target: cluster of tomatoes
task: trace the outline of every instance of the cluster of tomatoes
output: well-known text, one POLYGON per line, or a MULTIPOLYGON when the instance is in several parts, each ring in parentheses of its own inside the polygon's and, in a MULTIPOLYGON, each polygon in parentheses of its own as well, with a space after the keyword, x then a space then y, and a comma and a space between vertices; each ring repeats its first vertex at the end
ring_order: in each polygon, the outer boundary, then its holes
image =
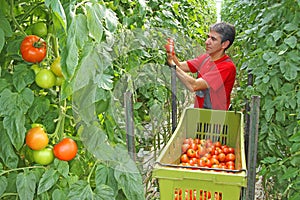
POLYGON ((213 142, 209 139, 205 140, 206 139, 190 138, 185 138, 181 147, 182 153, 180 159, 180 164, 178 165, 185 166, 192 166, 212 168, 216 168, 234 170, 235 168, 235 161, 236 157, 234 148, 222 143, 219 141, 213 142))
POLYGON ((53 148, 49 146, 49 140, 48 135, 42 125, 33 125, 33 127, 32 128, 28 130, 25 140, 26 140, 26 147, 28 147, 26 153, 27 159, 38 164, 45 165, 52 163, 55 157, 59 159, 59 160, 68 161, 72 160, 76 155, 77 153, 78 148, 76 142, 70 138, 66 138, 62 139, 59 143, 55 144, 53 148))
POLYGON ((60 61, 60 57, 53 58, 50 66, 44 66, 40 63, 47 57, 47 43, 43 40, 42 36, 47 35, 47 26, 43 23, 37 23, 33 25, 32 34, 25 37, 21 43, 20 48, 20 52, 24 61, 32 63, 31 69, 33 69, 35 73, 35 81, 38 86, 42 88, 47 89, 51 88, 54 86, 60 86, 64 79, 61 68, 60 61))

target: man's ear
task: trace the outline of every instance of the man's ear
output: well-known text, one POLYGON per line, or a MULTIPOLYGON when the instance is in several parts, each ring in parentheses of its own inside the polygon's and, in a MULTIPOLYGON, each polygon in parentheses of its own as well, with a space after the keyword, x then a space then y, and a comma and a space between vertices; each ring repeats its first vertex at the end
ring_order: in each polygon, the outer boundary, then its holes
POLYGON ((222 48, 225 49, 230 45, 230 41, 228 40, 224 41, 222 44, 222 48))

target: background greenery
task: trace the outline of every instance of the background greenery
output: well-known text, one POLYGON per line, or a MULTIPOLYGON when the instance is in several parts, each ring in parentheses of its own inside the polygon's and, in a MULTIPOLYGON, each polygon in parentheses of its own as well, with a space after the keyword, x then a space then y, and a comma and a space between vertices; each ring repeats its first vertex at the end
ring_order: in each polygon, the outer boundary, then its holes
POLYGON ((234 50, 235 60, 239 70, 238 85, 235 100, 235 106, 238 110, 245 98, 250 100, 251 95, 258 95, 261 97, 258 152, 258 168, 259 173, 263 178, 266 195, 268 199, 300 199, 299 188, 299 166, 300 160, 299 149, 300 133, 299 129, 300 109, 300 97, 299 84, 300 76, 299 72, 300 68, 300 56, 299 52, 300 46, 298 42, 300 37, 300 13, 300 2, 292 0, 278 1, 273 0, 269 1, 246 1, 226 0, 223 2, 222 15, 223 19, 236 25, 238 35, 234 50), (248 86, 248 73, 253 75, 253 84, 248 86))

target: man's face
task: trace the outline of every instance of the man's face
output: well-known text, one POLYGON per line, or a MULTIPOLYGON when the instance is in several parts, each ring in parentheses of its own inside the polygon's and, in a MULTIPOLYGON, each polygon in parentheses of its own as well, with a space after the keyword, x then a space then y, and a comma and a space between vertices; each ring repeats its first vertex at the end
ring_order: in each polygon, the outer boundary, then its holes
POLYGON ((224 44, 223 46, 221 42, 221 38, 220 34, 214 31, 210 31, 207 38, 205 43, 206 47, 206 53, 212 55, 220 53, 224 51, 224 44))

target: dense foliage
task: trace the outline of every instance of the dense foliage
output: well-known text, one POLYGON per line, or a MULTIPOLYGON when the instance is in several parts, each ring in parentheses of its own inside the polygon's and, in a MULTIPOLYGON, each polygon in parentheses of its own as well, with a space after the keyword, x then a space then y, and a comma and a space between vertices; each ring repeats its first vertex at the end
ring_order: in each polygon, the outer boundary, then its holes
MULTIPOLYGON (((129 156, 126 146, 126 135, 124 109, 124 93, 130 90, 134 95, 134 117, 136 125, 136 152, 145 149, 159 150, 165 142, 154 142, 162 136, 166 142, 171 132, 170 119, 170 70, 165 65, 165 53, 162 47, 168 37, 175 37, 178 53, 183 57, 190 57, 198 51, 197 45, 202 43, 208 26, 216 19, 213 1, 195 0, 188 0, 177 2, 159 0, 149 1, 116 0, 112 1, 40 0, 0 0, 0 57, 0 174, 0 199, 145 199, 148 194, 142 163, 138 163, 129 156), (31 150, 25 143, 26 132, 37 124, 43 126, 49 137, 48 150, 65 138, 71 138, 76 142, 78 149, 76 157, 69 161, 60 160, 61 156, 56 157, 52 163, 53 155, 48 152, 49 160, 31 159, 31 150), (19 48, 26 35, 36 35, 42 38, 33 43, 32 49, 35 55, 19 48), (145 130, 144 124, 150 121, 152 126, 150 133, 145 130), (43 53, 38 60, 33 60, 38 53, 38 48, 43 48, 43 53), (23 53, 30 58, 25 61, 23 53), (44 58, 45 46, 48 50, 44 58)), ((178 99, 180 107, 185 100, 184 89, 179 86, 178 99)))
POLYGON ((237 98, 242 102, 246 96, 249 101, 252 95, 259 95, 261 99, 259 129, 258 158, 259 163, 259 174, 263 176, 265 185, 266 196, 270 199, 300 199, 299 173, 300 155, 299 147, 300 135, 299 127, 300 113, 300 93, 299 88, 300 72, 300 45, 298 42, 300 38, 300 5, 299 1, 290 0, 280 1, 273 0, 269 1, 247 1, 225 0, 221 18, 235 24, 238 32, 238 37, 235 46, 236 62, 239 69, 239 87, 237 98), (253 85, 247 86, 247 77, 248 73, 253 75, 253 85))

